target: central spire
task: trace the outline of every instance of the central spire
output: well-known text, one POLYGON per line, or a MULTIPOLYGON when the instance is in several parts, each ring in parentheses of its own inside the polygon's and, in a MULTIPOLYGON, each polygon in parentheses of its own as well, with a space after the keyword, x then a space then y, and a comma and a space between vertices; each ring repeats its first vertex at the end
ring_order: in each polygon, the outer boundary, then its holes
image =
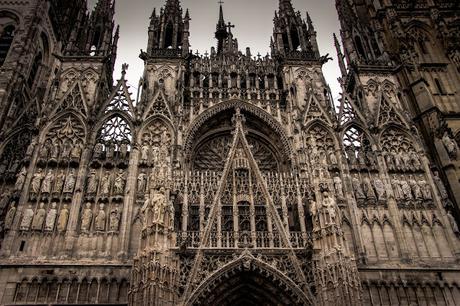
POLYGON ((218 54, 222 53, 225 40, 226 39, 228 38, 227 26, 225 22, 223 12, 222 1, 219 1, 220 6, 219 13, 219 19, 216 28, 215 37, 218 41, 218 51, 217 49, 218 54))

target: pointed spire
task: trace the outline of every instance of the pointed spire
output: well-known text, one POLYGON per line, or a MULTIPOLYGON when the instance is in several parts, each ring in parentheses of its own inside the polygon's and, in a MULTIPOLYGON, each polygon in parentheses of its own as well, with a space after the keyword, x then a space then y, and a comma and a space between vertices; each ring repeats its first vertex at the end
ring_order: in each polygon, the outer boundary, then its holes
POLYGON ((342 77, 343 79, 344 77, 345 79, 347 72, 346 66, 344 60, 344 56, 342 52, 341 46, 336 34, 334 33, 333 35, 335 47, 336 47, 339 65, 341 71, 342 77))
POLYGON ((222 53, 224 45, 224 42, 227 38, 229 34, 227 31, 227 25, 226 25, 223 12, 222 1, 219 1, 220 6, 219 11, 219 19, 217 24, 216 27, 215 37, 218 41, 218 47, 217 52, 218 54, 222 53))

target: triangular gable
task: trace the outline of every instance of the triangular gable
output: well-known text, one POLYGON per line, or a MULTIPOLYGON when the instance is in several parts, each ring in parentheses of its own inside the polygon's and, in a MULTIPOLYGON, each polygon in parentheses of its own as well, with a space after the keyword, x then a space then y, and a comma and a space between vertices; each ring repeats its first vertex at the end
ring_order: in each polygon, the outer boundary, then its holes
MULTIPOLYGON (((221 207, 221 200, 225 195, 225 191, 228 190, 228 184, 232 184, 233 189, 237 187, 233 183, 233 175, 232 171, 236 169, 244 169, 250 172, 254 182, 253 195, 257 192, 263 197, 267 216, 272 216, 271 220, 272 232, 276 234, 279 238, 279 247, 290 250, 288 257, 290 262, 286 263, 295 267, 297 277, 294 281, 302 282, 306 281, 300 265, 292 249, 291 243, 278 212, 270 195, 268 187, 261 173, 252 153, 244 132, 243 125, 244 119, 238 108, 234 117, 234 122, 236 127, 233 140, 217 190, 214 197, 207 222, 193 266, 189 276, 189 280, 185 292, 184 296, 189 297, 198 285, 204 280, 198 279, 202 264, 205 260, 205 250, 212 247, 211 236, 211 232, 217 226, 218 222, 219 211, 221 207)), ((251 197, 242 193, 238 193, 237 198, 238 203, 251 201, 251 197)), ((250 248, 247 246, 237 246, 241 249, 250 248)), ((309 291, 308 293, 313 302, 313 296, 309 291)))
POLYGON ((166 116, 166 117, 171 119, 173 118, 171 109, 170 108, 169 104, 165 95, 162 89, 161 88, 152 100, 151 100, 144 113, 143 119, 145 119, 149 117, 157 115, 161 115, 166 116))
POLYGON ((313 92, 310 92, 310 96, 307 103, 306 108, 304 115, 304 124, 308 124, 310 122, 314 120, 319 119, 331 125, 332 125, 332 122, 330 116, 327 111, 325 111, 321 105, 313 92))
POLYGON ((349 122, 357 120, 365 125, 366 125, 366 121, 360 110, 354 102, 354 100, 350 97, 348 93, 344 93, 341 98, 340 101, 339 116, 338 116, 340 124, 344 125, 349 122))
POLYGON ((379 127, 383 127, 385 125, 389 123, 394 123, 399 124, 403 126, 409 127, 406 121, 402 115, 395 107, 390 101, 390 99, 385 93, 381 93, 379 100, 375 125, 379 127))
POLYGON ((129 91, 129 88, 123 76, 118 82, 109 97, 109 98, 103 106, 101 112, 106 113, 113 111, 118 111, 125 112, 132 116, 135 114, 134 109, 134 104, 129 91))
POLYGON ((53 115, 67 110, 73 110, 87 116, 88 112, 87 105, 79 80, 72 85, 72 86, 59 102, 55 109, 52 113, 53 115))

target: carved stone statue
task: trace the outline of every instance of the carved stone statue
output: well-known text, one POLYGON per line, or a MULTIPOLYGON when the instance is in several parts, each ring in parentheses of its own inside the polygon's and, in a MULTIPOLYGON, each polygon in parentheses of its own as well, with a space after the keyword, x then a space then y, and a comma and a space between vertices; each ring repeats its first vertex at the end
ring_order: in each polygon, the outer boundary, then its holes
POLYGON ((438 171, 434 171, 434 175, 433 178, 439 192, 441 199, 443 199, 444 200, 448 198, 448 194, 443 182, 442 183, 442 179, 439 177, 439 173, 438 171))
POLYGON ((50 149, 52 146, 50 141, 48 139, 42 147, 40 151, 40 157, 44 159, 48 158, 50 150, 50 149))
POLYGON ((23 167, 17 177, 17 179, 15 185, 15 191, 19 191, 22 190, 27 174, 27 170, 26 167, 23 167))
POLYGON ((402 193, 405 200, 411 200, 413 199, 411 187, 410 186, 406 180, 402 179, 400 182, 402 193))
POLYGON ((64 204, 63 207, 60 212, 58 220, 57 228, 59 232, 62 232, 66 230, 68 220, 69 216, 69 212, 67 204, 64 204))
POLYGON ((70 141, 66 140, 63 145, 63 148, 61 154, 61 158, 65 159, 70 157, 71 152, 73 147, 72 143, 70 141))
POLYGON ((16 216, 16 203, 14 202, 12 202, 10 208, 7 213, 5 217, 4 228, 7 230, 11 229, 13 225, 15 214, 16 216))
POLYGON ((104 145, 101 143, 97 143, 94 148, 93 158, 94 157, 96 159, 100 159, 102 156, 104 148, 104 145))
POLYGON ((147 175, 143 172, 139 173, 137 180, 138 187, 138 191, 142 193, 144 193, 146 188, 147 175))
POLYGON ((89 202, 88 201, 85 205, 85 209, 83 211, 81 219, 81 232, 89 232, 93 216, 93 213, 91 208, 92 204, 89 202))
POLYGON ((377 176, 374 180, 374 185, 377 195, 378 200, 385 200, 386 198, 386 194, 385 185, 382 180, 378 177, 377 176))
POLYGON ((337 196, 341 198, 344 196, 343 193, 343 186, 341 178, 339 176, 335 176, 333 179, 335 192, 336 192, 337 196))
POLYGON ((87 193, 90 194, 96 194, 99 181, 96 171, 97 170, 92 169, 88 177, 87 188, 87 193))
POLYGON ((357 155, 358 163, 361 165, 366 165, 366 162, 364 150, 361 147, 358 151, 358 157, 357 155))
POLYGON ((312 200, 310 203, 310 212, 313 218, 314 220, 317 214, 317 206, 316 202, 312 200))
POLYGON ((34 212, 32 208, 32 204, 29 204, 27 208, 24 210, 22 218, 20 225, 20 230, 26 231, 29 230, 34 216, 34 212))
POLYGON ((412 162, 411 164, 411 159, 408 153, 406 152, 402 152, 401 155, 401 159, 403 167, 406 171, 409 170, 415 171, 417 169, 414 169, 412 162))
POLYGON ((334 165, 338 164, 338 161, 335 153, 332 149, 329 153, 329 156, 330 164, 334 165))
POLYGON ((41 184, 43 177, 42 170, 40 169, 38 169, 36 173, 34 175, 32 179, 31 186, 31 190, 33 193, 38 194, 40 191, 41 184))
POLYGON ((105 229, 106 214, 104 210, 104 204, 100 204, 99 207, 99 211, 95 219, 95 227, 96 231, 104 231, 105 229))
POLYGON ((394 161, 393 153, 391 153, 387 152, 385 155, 385 159, 387 166, 387 168, 391 171, 395 170, 396 169, 394 161))
POLYGON ((50 194, 51 192, 52 187, 54 179, 54 175, 52 171, 50 170, 49 169, 44 179, 43 180, 41 190, 42 188, 42 193, 50 194))
POLYGON ((369 199, 376 199, 376 195, 372 184, 371 183, 369 178, 368 177, 364 177, 363 182, 365 193, 366 197, 369 199))
POLYGON ((37 141, 35 137, 34 137, 31 142, 27 148, 26 152, 26 156, 30 158, 33 154, 35 148, 37 144, 37 141))
POLYGON ((55 184, 54 188, 54 192, 58 194, 62 193, 63 188, 66 177, 64 170, 61 169, 59 174, 57 175, 55 184))
POLYGON ((455 158, 457 157, 458 147, 456 142, 452 139, 447 131, 443 134, 442 141, 447 152, 450 158, 455 158))
POLYGON ((153 214, 152 206, 152 202, 147 196, 146 199, 141 210, 141 212, 143 216, 143 222, 144 226, 148 226, 150 222, 151 222, 153 218, 152 214, 153 214))
POLYGON ((45 224, 45 231, 53 231, 54 228, 57 215, 57 208, 56 210, 57 205, 54 201, 52 204, 51 202, 51 208, 50 208, 46 217, 45 224))
POLYGON ((110 187, 111 183, 110 176, 110 172, 106 171, 106 172, 102 179, 101 180, 101 188, 100 192, 102 196, 108 196, 110 192, 110 187))
POLYGON ((114 207, 116 208, 112 209, 111 214, 110 212, 109 227, 110 231, 115 232, 119 230, 120 216, 120 214, 118 210, 118 207, 114 207))
POLYGON ((353 187, 356 198, 356 199, 361 200, 366 198, 366 197, 363 190, 361 183, 358 177, 354 176, 356 177, 353 177, 352 182, 353 187))
POLYGON ((399 200, 403 198, 403 190, 402 192, 401 184, 400 180, 396 177, 394 177, 392 181, 393 193, 394 191, 395 199, 398 200, 399 200))
POLYGON ((454 217, 453 216, 450 211, 447 211, 447 217, 452 227, 453 231, 456 235, 459 235, 460 233, 460 231, 457 223, 454 217))
POLYGON ((377 165, 376 157, 374 153, 371 149, 367 149, 369 150, 366 150, 366 158, 369 166, 372 168, 376 167, 377 165))
POLYGON ((400 171, 404 171, 406 169, 403 166, 402 158, 401 157, 401 153, 392 151, 393 156, 394 160, 395 169, 400 171))
POLYGON ((44 207, 44 203, 40 203, 39 206, 39 207, 34 217, 33 216, 32 226, 32 230, 42 230, 46 215, 46 211, 44 207))
POLYGON ((165 210, 167 206, 165 191, 164 187, 161 187, 158 191, 154 193, 152 200, 152 202, 154 210, 154 218, 153 222, 159 224, 164 224, 165 210))
POLYGON ((76 160, 80 159, 82 153, 82 149, 81 144, 75 144, 71 151, 71 157, 76 160))
POLYGON ((64 185, 63 192, 66 193, 73 193, 75 187, 76 179, 75 174, 75 170, 73 169, 71 169, 66 178, 64 185))
POLYGON ((60 148, 58 144, 54 144, 54 145, 50 143, 50 151, 51 155, 50 158, 56 160, 59 158, 60 148))
POLYGON ((329 196, 328 192, 324 192, 323 197, 323 206, 325 209, 326 214, 329 215, 329 219, 328 222, 331 223, 337 223, 337 207, 335 202, 333 198, 329 196))
POLYGON ((415 199, 420 200, 424 199, 423 198, 422 191, 419 185, 416 180, 415 180, 413 176, 410 176, 409 179, 409 184, 412 190, 413 196, 414 194, 415 199))
POLYGON ((422 169, 422 163, 420 162, 420 158, 414 151, 411 155, 412 167, 415 171, 418 171, 422 169))
POLYGON ((127 157, 128 153, 128 144, 124 142, 120 145, 120 157, 121 159, 125 159, 127 157))
POLYGON ((114 181, 114 190, 115 194, 120 195, 122 195, 124 192, 125 184, 124 171, 120 169, 114 181))
POLYGON ((432 200, 432 196, 431 187, 427 182, 427 181, 423 179, 419 181, 418 184, 419 185, 422 192, 423 198, 423 199, 428 200, 432 200))
POLYGON ((108 142, 106 145, 106 159, 112 159, 114 158, 115 148, 114 144, 112 142, 108 142))
POLYGON ((354 165, 357 163, 355 152, 355 147, 352 145, 350 145, 345 148, 349 163, 349 164, 354 165))
POLYGON ((141 161, 147 163, 149 160, 149 152, 150 148, 148 144, 144 144, 141 149, 141 161))

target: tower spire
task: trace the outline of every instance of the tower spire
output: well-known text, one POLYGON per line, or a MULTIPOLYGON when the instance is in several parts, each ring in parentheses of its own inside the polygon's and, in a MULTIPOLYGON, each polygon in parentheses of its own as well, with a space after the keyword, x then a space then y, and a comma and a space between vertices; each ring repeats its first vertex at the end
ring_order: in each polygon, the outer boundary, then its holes
POLYGON ((221 1, 218 2, 220 6, 219 11, 219 17, 218 22, 216 26, 215 38, 218 40, 218 51, 217 49, 218 54, 222 53, 225 39, 227 39, 229 34, 227 30, 227 26, 225 22, 223 11, 223 6, 222 8, 223 1, 219 0, 221 1))

